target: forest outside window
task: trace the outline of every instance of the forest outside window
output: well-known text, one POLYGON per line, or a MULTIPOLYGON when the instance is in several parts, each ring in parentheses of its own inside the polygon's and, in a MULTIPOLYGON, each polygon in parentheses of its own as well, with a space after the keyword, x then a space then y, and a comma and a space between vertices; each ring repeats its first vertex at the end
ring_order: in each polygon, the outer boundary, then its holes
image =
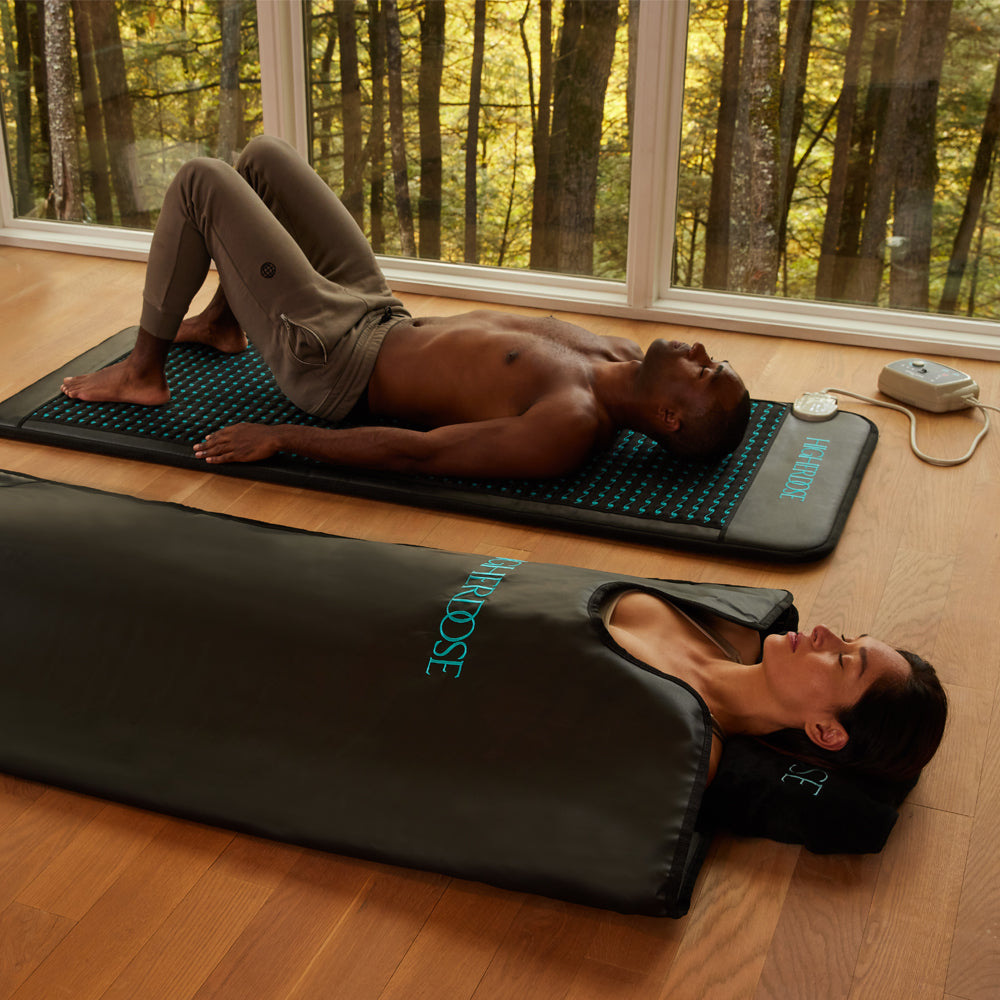
POLYGON ((310 82, 311 153, 314 166, 341 196, 380 254, 599 277, 623 281, 626 275, 632 106, 629 68, 634 55, 636 5, 623 0, 384 0, 380 3, 314 0, 307 5, 310 82))
POLYGON ((134 256, 144 251, 167 185, 181 163, 197 154, 232 160, 249 138, 264 131, 288 138, 344 199, 401 290, 442 290, 492 301, 667 319, 681 324, 886 344, 926 340, 990 357, 1000 351, 1000 208, 995 177, 1000 121, 1000 5, 994 0, 229 0, 0 0, 0 76, 8 190, 0 190, 0 241, 134 256))
POLYGON ((0 0, 0 37, 3 54, 3 117, 15 216, 24 219, 47 219, 149 230, 154 224, 167 185, 181 163, 197 155, 217 156, 230 162, 249 138, 263 130, 255 4, 249 0, 156 0, 118 4, 105 0, 0 0))
POLYGON ((1000 191, 995 183, 1000 114, 1000 6, 993 0, 784 0, 691 0, 679 192, 672 266, 675 286, 997 319, 1000 312, 1000 191))

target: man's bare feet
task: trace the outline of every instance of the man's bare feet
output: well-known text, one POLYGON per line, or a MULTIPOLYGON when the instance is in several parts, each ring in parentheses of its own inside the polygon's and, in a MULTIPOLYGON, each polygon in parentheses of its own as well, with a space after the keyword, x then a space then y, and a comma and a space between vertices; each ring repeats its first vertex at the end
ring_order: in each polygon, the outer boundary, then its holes
POLYGON ((199 314, 182 321, 175 339, 176 343, 201 343, 227 354, 241 353, 247 347, 247 339, 229 306, 220 285, 207 307, 199 314))
POLYGON ((165 374, 165 364, 171 341, 156 338, 140 326, 131 354, 121 360, 98 371, 83 375, 66 377, 62 382, 61 391, 70 398, 90 402, 117 402, 147 405, 159 405, 169 401, 170 393, 165 374))
POLYGON ((227 354, 241 353, 247 346, 247 338, 234 319, 232 324, 222 323, 209 319, 203 313, 182 321, 175 339, 175 343, 201 343, 227 354))
POLYGON ((169 400, 170 392, 164 377, 156 374, 139 375, 129 357, 96 372, 77 376, 69 376, 62 381, 61 390, 68 398, 91 402, 117 402, 147 405, 161 405, 169 400))

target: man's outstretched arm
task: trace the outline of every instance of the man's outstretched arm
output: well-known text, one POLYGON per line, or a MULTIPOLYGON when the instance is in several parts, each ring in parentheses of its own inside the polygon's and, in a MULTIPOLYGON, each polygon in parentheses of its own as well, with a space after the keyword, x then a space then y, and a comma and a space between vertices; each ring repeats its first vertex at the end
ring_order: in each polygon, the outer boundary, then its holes
POLYGON ((543 478, 567 473, 580 466, 594 445, 599 423, 589 411, 567 412, 572 409, 547 403, 536 405, 521 416, 450 425, 426 431, 390 427, 322 428, 298 425, 236 424, 211 434, 194 448, 195 455, 210 464, 261 461, 283 451, 341 466, 434 475, 543 478))

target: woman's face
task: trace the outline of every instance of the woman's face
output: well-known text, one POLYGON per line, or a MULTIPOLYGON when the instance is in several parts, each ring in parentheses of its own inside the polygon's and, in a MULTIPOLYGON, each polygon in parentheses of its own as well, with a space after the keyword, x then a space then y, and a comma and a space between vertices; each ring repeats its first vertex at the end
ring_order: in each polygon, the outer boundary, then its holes
POLYGON ((893 677, 902 682, 911 674, 910 666, 900 653, 884 642, 865 635, 855 638, 839 636, 823 625, 818 625, 810 633, 793 632, 768 636, 763 645, 762 665, 770 688, 781 704, 807 721, 819 714, 833 714, 856 703, 874 682, 885 677, 893 677))

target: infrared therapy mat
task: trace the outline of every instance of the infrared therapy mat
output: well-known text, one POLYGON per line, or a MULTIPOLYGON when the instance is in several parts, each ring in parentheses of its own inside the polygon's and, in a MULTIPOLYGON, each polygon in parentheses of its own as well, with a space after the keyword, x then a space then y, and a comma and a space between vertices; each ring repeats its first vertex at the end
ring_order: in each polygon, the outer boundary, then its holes
POLYGON ((728 766, 729 742, 714 781, 705 793, 711 738, 707 706, 688 685, 652 669, 620 648, 603 624, 602 610, 617 591, 640 588, 693 613, 706 610, 770 635, 797 628, 797 613, 788 590, 636 577, 590 569, 331 536, 0 472, 0 626, 7 669, 0 676, 0 771, 251 834, 616 910, 674 917, 684 914, 713 829, 720 826, 831 851, 880 850, 905 790, 869 788, 751 741, 728 766))
POLYGON ((826 423, 801 422, 784 403, 754 400, 750 429, 739 449, 719 462, 703 463, 672 459, 641 433, 624 431, 608 451, 595 455, 578 473, 549 480, 478 480, 391 474, 335 467, 285 454, 261 463, 208 466, 194 458, 191 447, 211 431, 238 421, 324 423, 299 410, 282 395, 259 355, 251 348, 239 355, 224 355, 199 345, 176 345, 167 364, 173 399, 162 407, 72 402, 58 392, 63 376, 102 367, 127 353, 135 338, 136 327, 118 334, 0 404, 0 434, 40 442, 379 499, 625 538, 634 541, 686 547, 735 556, 799 562, 823 557, 836 546, 878 436, 873 422, 843 410, 826 423))

